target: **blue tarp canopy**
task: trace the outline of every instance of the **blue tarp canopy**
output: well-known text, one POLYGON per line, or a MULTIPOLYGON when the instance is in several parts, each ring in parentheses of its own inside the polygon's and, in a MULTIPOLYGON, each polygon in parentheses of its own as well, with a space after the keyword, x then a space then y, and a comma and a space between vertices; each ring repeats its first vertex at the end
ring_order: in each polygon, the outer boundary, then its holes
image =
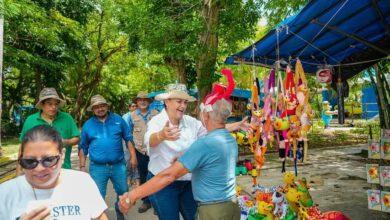
POLYGON ((228 57, 225 62, 228 64, 251 64, 272 67, 276 60, 283 60, 294 65, 296 58, 300 59, 306 73, 315 73, 318 67, 327 64, 334 66, 335 74, 339 73, 343 81, 351 77, 382 59, 388 57, 390 53, 390 0, 312 0, 297 14, 284 20, 260 40, 242 51, 228 57))

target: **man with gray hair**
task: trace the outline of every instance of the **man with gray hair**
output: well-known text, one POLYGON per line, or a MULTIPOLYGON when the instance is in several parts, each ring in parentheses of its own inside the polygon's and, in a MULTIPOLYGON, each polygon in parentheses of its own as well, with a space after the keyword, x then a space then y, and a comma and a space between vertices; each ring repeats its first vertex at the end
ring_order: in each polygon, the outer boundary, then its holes
POLYGON ((207 220, 220 219, 240 219, 240 209, 236 203, 235 190, 235 167, 238 156, 238 147, 235 140, 226 128, 226 120, 231 115, 232 106, 228 99, 230 94, 219 97, 213 95, 206 98, 201 108, 200 117, 203 125, 207 130, 207 135, 196 140, 185 152, 182 156, 169 167, 156 175, 146 183, 135 189, 121 196, 120 208, 125 214, 133 204, 138 200, 144 197, 155 193, 172 183, 177 179, 188 173, 192 173, 192 177, 191 181, 194 198, 198 205, 198 209, 196 219, 203 219, 207 220))

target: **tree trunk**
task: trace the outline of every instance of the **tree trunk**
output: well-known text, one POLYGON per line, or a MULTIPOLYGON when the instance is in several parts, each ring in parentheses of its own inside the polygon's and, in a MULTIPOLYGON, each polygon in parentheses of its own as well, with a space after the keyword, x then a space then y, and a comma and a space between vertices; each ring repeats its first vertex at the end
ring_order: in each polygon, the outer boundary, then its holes
POLYGON ((369 75, 371 80, 371 84, 374 86, 374 90, 376 94, 377 103, 379 107, 378 109, 379 113, 380 125, 380 127, 384 127, 383 122, 384 122, 383 109, 381 107, 381 100, 379 98, 379 93, 377 83, 376 84, 375 79, 371 71, 373 70, 371 69, 369 69, 368 72, 369 75))
MULTIPOLYGON (((383 79, 385 94, 384 92, 386 99, 387 97, 387 110, 390 106, 388 106, 389 102, 388 101, 390 98, 390 87, 387 79, 385 75, 385 73, 388 73, 390 69, 388 68, 389 66, 390 65, 385 62, 381 62, 377 64, 380 71, 381 75, 382 73, 382 79, 383 79)), ((389 112, 390 114, 390 109, 389 112)))
POLYGON ((187 63, 186 62, 184 59, 177 59, 169 58, 171 59, 167 59, 168 64, 175 70, 177 74, 177 78, 179 83, 187 84, 186 66, 187 63))
POLYGON ((387 129, 389 129, 390 127, 390 122, 388 113, 388 109, 386 109, 386 108, 388 104, 386 96, 383 85, 383 80, 381 72, 380 72, 377 64, 374 65, 374 66, 376 77, 376 86, 378 93, 378 100, 380 100, 380 102, 378 103, 382 113, 382 117, 380 118, 384 120, 383 121, 381 120, 381 127, 387 129))
POLYGON ((200 55, 197 60, 196 67, 197 74, 198 78, 198 83, 199 97, 201 101, 207 94, 211 89, 213 81, 213 74, 215 70, 215 65, 217 60, 218 44, 218 31, 217 33, 219 18, 219 12, 220 8, 219 1, 215 0, 204 0, 203 3, 202 16, 205 22, 203 32, 201 33, 200 40, 201 50, 200 55))

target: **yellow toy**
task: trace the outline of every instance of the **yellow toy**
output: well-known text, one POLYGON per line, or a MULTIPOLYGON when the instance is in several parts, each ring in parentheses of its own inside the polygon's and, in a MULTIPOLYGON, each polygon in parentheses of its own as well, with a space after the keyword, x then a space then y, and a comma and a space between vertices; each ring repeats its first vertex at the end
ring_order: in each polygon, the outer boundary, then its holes
POLYGON ((232 133, 233 136, 236 140, 238 145, 245 145, 246 143, 245 138, 246 136, 247 135, 242 132, 235 132, 237 133, 232 133))
POLYGON ((263 201, 260 201, 258 204, 258 213, 267 217, 263 218, 266 220, 273 220, 274 218, 273 212, 274 206, 272 203, 268 203, 263 201))
POLYGON ((257 181, 258 173, 256 169, 252 169, 251 172, 251 174, 253 182, 253 186, 256 186, 257 185, 257 181))
POLYGON ((287 117, 283 118, 280 118, 276 117, 274 121, 274 126, 275 130, 282 131, 288 130, 290 126, 289 123, 288 119, 287 117))
POLYGON ((241 187, 237 185, 236 188, 236 196, 240 196, 242 191, 242 188, 241 187))
POLYGON ((287 193, 286 191, 285 197, 289 205, 294 212, 297 213, 299 212, 299 199, 300 199, 298 191, 296 188, 288 188, 287 193))
POLYGON ((288 191, 289 188, 295 188, 297 187, 295 183, 295 178, 294 173, 290 172, 287 172, 284 174, 283 181, 285 185, 284 187, 284 191, 288 191))
POLYGON ((287 131, 287 135, 289 142, 293 144, 293 158, 296 158, 297 150, 297 140, 300 138, 301 134, 301 124, 299 118, 295 115, 291 115, 290 118, 290 128, 288 132, 287 131))

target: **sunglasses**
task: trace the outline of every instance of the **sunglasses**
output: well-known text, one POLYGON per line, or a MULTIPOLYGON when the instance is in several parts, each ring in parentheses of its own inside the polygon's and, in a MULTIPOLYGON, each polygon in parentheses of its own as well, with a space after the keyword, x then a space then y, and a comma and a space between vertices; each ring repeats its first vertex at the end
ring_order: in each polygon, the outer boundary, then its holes
POLYGON ((23 158, 19 159, 19 164, 20 164, 22 168, 30 170, 33 169, 34 169, 38 166, 39 162, 43 167, 48 168, 55 166, 59 161, 60 159, 60 155, 55 155, 57 156, 50 156, 44 157, 40 160, 35 159, 23 158))

